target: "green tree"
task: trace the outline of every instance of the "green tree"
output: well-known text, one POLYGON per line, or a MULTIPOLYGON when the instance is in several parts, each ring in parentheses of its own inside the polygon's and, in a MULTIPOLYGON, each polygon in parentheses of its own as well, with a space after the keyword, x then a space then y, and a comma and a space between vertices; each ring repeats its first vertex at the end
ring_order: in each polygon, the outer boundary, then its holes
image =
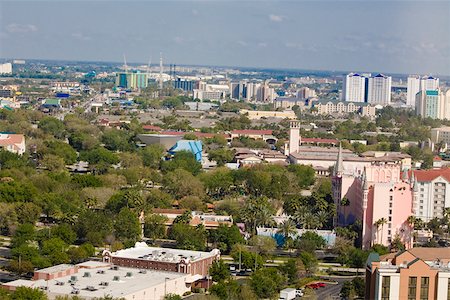
POLYGON ((163 157, 165 152, 163 147, 161 145, 157 144, 153 144, 145 147, 139 152, 142 157, 143 163, 146 166, 153 168, 159 168, 162 158, 163 157))
POLYGON ((209 275, 212 276, 212 280, 215 282, 222 282, 227 281, 230 277, 229 269, 227 264, 225 264, 223 260, 218 260, 213 262, 209 269, 209 275))
POLYGON ((233 225, 229 227, 224 224, 220 224, 218 228, 215 230, 210 231, 210 241, 217 246, 222 245, 224 246, 218 248, 224 253, 229 253, 233 245, 243 242, 243 238, 237 226, 233 225))
POLYGON ((288 166, 288 171, 292 173, 296 176, 297 181, 300 188, 306 188, 314 184, 315 180, 315 172, 313 168, 305 165, 292 164, 288 166))
POLYGON ((65 135, 65 127, 63 122, 53 117, 45 117, 39 121, 38 128, 39 128, 43 131, 48 134, 50 134, 57 138, 62 139, 65 135))
POLYGON ((208 195, 215 198, 220 198, 224 196, 229 193, 233 184, 233 177, 230 169, 224 167, 222 168, 217 168, 211 171, 204 173, 200 175, 200 179, 203 183, 205 188, 208 195))
POLYGON ((296 244, 297 248, 302 251, 305 251, 310 253, 314 253, 315 250, 322 249, 326 244, 326 243, 325 239, 320 236, 316 233, 312 231, 306 231, 297 239, 296 244))
POLYGON ((71 260, 66 252, 68 246, 64 241, 59 238, 52 238, 47 240, 43 242, 41 251, 44 256, 45 257, 49 260, 52 265, 67 263, 71 260))
POLYGON ((299 274, 297 265, 297 261, 298 260, 290 258, 286 263, 282 264, 279 268, 282 273, 288 278, 288 282, 289 284, 293 284, 298 280, 299 276, 299 274))
POLYGON ((39 207, 35 204, 30 202, 26 203, 18 203, 16 206, 16 212, 19 223, 25 224, 26 223, 35 224, 37 221, 41 212, 41 208, 39 207))
POLYGON ((291 235, 297 234, 296 233, 296 226, 293 220, 291 219, 287 219, 282 223, 278 225, 278 229, 277 233, 281 234, 283 236, 284 240, 284 247, 289 248, 291 244, 292 239, 291 235))
POLYGON ((166 174, 163 179, 163 185, 166 191, 173 195, 178 199, 187 196, 193 196, 204 197, 204 189, 203 185, 200 180, 187 171, 183 169, 177 169, 166 174))
POLYGON ((165 172, 169 172, 178 169, 183 169, 189 172, 194 175, 196 175, 200 173, 202 167, 200 162, 197 161, 193 153, 188 151, 180 151, 176 152, 172 159, 168 161, 163 161, 161 165, 161 169, 165 172))
POLYGON ((191 250, 203 251, 206 247, 206 235, 205 231, 203 227, 193 227, 187 224, 177 223, 172 226, 170 233, 170 237, 176 240, 177 244, 177 248, 191 250))
POLYGON ((251 279, 251 285, 256 294, 260 298, 271 298, 275 296, 283 286, 284 278, 278 271, 277 269, 273 268, 263 268, 259 270, 252 274, 251 279))
POLYGON ((39 289, 38 288, 18 287, 13 293, 11 297, 12 300, 48 300, 48 299, 45 293, 39 289))
POLYGON ((150 238, 154 241, 159 238, 164 238, 166 233, 166 228, 165 223, 168 220, 166 216, 157 214, 151 214, 151 215, 145 217, 144 231, 144 235, 149 238, 150 238))
POLYGON ((131 145, 133 144, 131 143, 130 142, 130 137, 126 131, 115 129, 107 129, 103 134, 101 139, 104 144, 106 149, 113 151, 127 151, 131 150, 130 144, 131 145))
POLYGON ((57 226, 51 228, 51 236, 60 238, 62 240, 69 245, 73 244, 76 239, 76 233, 72 229, 70 225, 64 223, 57 226))
POLYGON ((221 149, 209 150, 208 152, 208 156, 209 160, 212 160, 217 162, 218 166, 222 166, 229 162, 233 161, 234 157, 234 151, 230 150, 226 148, 219 148, 221 149))
POLYGON ((129 242, 134 244, 138 239, 141 233, 141 226, 138 219, 137 215, 127 208, 122 208, 119 213, 115 219, 114 226, 115 236, 119 239, 125 242, 129 241, 129 242))
POLYGON ((182 297, 179 295, 170 293, 164 296, 164 300, 182 300, 182 297))
POLYGON ((306 271, 308 275, 314 274, 315 271, 318 265, 318 261, 314 253, 306 252, 301 252, 300 254, 300 258, 304 266, 306 271))

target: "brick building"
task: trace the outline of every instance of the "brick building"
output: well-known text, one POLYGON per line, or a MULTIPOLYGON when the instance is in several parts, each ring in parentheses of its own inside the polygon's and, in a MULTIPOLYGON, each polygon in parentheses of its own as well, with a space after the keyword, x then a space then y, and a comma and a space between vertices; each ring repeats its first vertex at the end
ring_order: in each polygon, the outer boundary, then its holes
POLYGON ((105 250, 103 253, 103 262, 107 263, 111 263, 118 266, 166 271, 195 275, 206 276, 210 266, 214 261, 220 259, 220 251, 217 249, 207 252, 162 248, 150 247, 143 243, 136 243, 135 247, 112 252, 105 250))

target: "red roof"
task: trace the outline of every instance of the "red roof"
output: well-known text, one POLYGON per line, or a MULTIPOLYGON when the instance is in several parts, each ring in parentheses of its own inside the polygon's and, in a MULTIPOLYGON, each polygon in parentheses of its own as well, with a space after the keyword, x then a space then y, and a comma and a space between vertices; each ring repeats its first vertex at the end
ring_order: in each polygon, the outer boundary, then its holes
POLYGON ((442 158, 436 155, 433 159, 435 161, 442 161, 442 158))
MULTIPOLYGON (((444 168, 444 169, 424 170, 414 170, 413 173, 417 181, 422 182, 428 182, 433 180, 440 176, 444 178, 448 181, 450 182, 450 168, 444 168)), ((409 174, 411 178, 411 170, 409 174)))
POLYGON ((161 131, 162 129, 161 127, 153 125, 143 125, 142 128, 146 131, 161 131))
POLYGON ((245 135, 272 135, 273 131, 274 130, 257 130, 249 129, 247 130, 234 130, 233 129, 232 134, 245 135))
POLYGON ((183 136, 187 134, 193 134, 198 138, 212 138, 216 135, 220 135, 226 138, 228 137, 227 135, 223 134, 206 133, 198 132, 189 132, 171 131, 163 131, 162 134, 169 135, 179 136, 183 136))
POLYGON ((333 144, 337 144, 338 142, 339 141, 335 139, 317 138, 303 138, 302 136, 301 141, 303 143, 318 143, 333 144))
POLYGON ((155 208, 151 211, 155 214, 182 214, 187 210, 183 209, 165 209, 155 208))

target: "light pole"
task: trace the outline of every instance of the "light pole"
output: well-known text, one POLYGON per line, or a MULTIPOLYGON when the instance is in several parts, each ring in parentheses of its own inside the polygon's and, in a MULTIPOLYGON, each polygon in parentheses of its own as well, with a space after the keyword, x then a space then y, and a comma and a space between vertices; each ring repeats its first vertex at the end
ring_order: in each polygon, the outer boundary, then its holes
POLYGON ((167 294, 167 280, 170 278, 166 277, 165 279, 164 292, 164 298, 167 294))

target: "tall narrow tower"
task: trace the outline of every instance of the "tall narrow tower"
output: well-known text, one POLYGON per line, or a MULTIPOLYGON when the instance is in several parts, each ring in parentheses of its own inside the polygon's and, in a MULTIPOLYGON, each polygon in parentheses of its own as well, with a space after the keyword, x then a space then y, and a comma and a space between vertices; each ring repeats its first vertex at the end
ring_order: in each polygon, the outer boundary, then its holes
POLYGON ((160 66, 159 83, 159 89, 162 90, 163 86, 163 80, 162 76, 163 70, 163 62, 162 53, 160 53, 160 66))
POLYGON ((299 150, 299 146, 301 137, 300 136, 300 121, 296 120, 291 120, 290 122, 289 141, 289 154, 300 151, 299 150))

